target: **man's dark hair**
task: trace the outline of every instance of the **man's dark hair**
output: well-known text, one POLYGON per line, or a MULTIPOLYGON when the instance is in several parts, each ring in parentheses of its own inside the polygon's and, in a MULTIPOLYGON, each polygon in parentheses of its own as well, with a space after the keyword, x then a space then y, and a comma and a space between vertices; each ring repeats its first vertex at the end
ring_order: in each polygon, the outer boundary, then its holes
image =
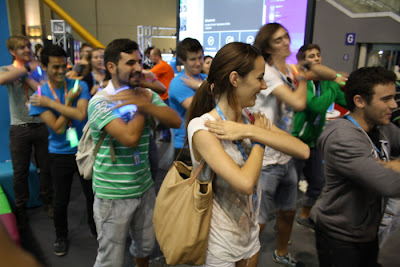
POLYGON ((199 42, 198 40, 191 38, 185 38, 184 40, 178 43, 177 50, 177 57, 181 59, 182 61, 186 61, 187 59, 187 52, 197 52, 201 50, 202 52, 204 51, 202 46, 199 42))
POLYGON ((373 88, 377 85, 386 85, 396 82, 396 77, 395 73, 382 67, 363 67, 351 73, 346 84, 345 89, 345 95, 347 106, 350 111, 354 111, 355 105, 353 99, 355 95, 360 95, 368 105, 371 101, 375 92, 373 88))
POLYGON ((54 44, 50 44, 50 45, 45 46, 41 54, 41 62, 43 65, 43 66, 47 67, 49 62, 49 58, 50 56, 57 57, 63 57, 67 58, 68 56, 68 55, 64 50, 64 49, 59 46, 54 44))
POLYGON ((129 54, 136 50, 139 50, 139 46, 136 42, 129 39, 116 39, 107 45, 107 46, 105 50, 104 57, 104 65, 107 65, 108 62, 111 62, 117 65, 118 65, 119 60, 121 59, 121 54, 119 54, 123 52, 129 54))
POLYGON ((151 46, 147 48, 144 50, 144 55, 146 56, 150 55, 151 50, 155 48, 156 47, 151 46))
POLYGON ((321 51, 319 45, 310 43, 312 44, 306 44, 299 48, 298 53, 296 55, 297 60, 299 61, 304 60, 306 56, 305 52, 313 49, 317 49, 320 53, 321 51))
POLYGON ((81 50, 86 47, 94 48, 93 47, 91 44, 87 43, 82 43, 80 49, 81 50))

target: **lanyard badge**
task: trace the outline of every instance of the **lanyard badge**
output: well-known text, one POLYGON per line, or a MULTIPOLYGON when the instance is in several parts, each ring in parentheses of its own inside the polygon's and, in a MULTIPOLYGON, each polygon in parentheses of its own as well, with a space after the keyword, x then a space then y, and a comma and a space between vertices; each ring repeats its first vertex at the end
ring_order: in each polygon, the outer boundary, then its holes
POLYGON ((70 142, 71 149, 72 148, 78 146, 79 141, 76 129, 74 127, 70 127, 67 129, 66 136, 66 140, 70 142))

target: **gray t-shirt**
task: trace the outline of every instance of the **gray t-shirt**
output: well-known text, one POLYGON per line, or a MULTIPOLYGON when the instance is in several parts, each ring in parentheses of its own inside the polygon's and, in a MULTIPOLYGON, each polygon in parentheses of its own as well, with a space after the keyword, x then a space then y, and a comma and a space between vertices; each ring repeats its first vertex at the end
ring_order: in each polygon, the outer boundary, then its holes
MULTIPOLYGON (((28 95, 28 98, 35 92, 20 79, 18 79, 6 84, 7 91, 8 91, 11 122, 11 125, 16 125, 28 123, 42 123, 43 121, 38 116, 34 117, 35 116, 29 116, 29 111, 26 104, 28 102, 27 95, 28 95), (29 88, 26 96, 25 87, 29 88)), ((4 67, 0 67, 0 71, 9 71, 7 67, 3 66, 4 67)))

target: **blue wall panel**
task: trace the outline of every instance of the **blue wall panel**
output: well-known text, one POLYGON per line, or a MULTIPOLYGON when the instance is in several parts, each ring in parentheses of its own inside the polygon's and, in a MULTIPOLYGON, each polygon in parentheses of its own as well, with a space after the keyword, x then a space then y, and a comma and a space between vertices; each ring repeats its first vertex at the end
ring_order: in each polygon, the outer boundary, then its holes
MULTIPOLYGON (((10 159, 9 146, 9 138, 10 116, 9 111, 8 96, 7 91, 5 86, 0 86, 0 163, 10 159)), ((9 29, 7 9, 6 0, 0 0, 0 66, 8 65, 12 63, 12 59, 6 47, 6 41, 10 36, 9 29)))

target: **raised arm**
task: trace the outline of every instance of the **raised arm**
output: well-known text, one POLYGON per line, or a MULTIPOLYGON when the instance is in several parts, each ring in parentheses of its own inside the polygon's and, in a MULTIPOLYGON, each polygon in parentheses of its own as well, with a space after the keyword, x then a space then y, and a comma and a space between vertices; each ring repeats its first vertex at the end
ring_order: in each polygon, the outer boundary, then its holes
POLYGON ((40 118, 56 133, 59 134, 63 134, 65 131, 69 119, 62 115, 58 117, 50 110, 47 110, 40 114, 40 118))
POLYGON ((139 143, 145 124, 145 114, 137 112, 131 120, 127 124, 123 119, 119 118, 113 120, 106 125, 104 129, 120 143, 125 146, 130 147, 136 147, 139 143))
POLYGON ((308 159, 310 152, 309 147, 298 138, 294 137, 272 124, 271 125, 270 129, 261 128, 255 125, 238 123, 229 121, 207 121, 205 125, 209 128, 209 131, 216 134, 217 138, 227 140, 240 140, 246 138, 250 138, 252 141, 260 143, 291 156, 301 159, 308 159))
POLYGON ((298 112, 302 111, 306 108, 307 96, 307 80, 305 77, 305 73, 300 69, 295 77, 298 83, 297 89, 293 90, 285 83, 278 86, 271 93, 276 96, 280 100, 288 105, 294 110, 298 112))
POLYGON ((0 74, 0 85, 4 85, 9 83, 13 81, 28 75, 28 71, 24 68, 17 68, 11 65, 4 67, 8 69, 8 71, 1 71, 0 74))
MULTIPOLYGON (((133 104, 137 106, 138 110, 142 112, 150 115, 159 120, 163 124, 171 128, 179 128, 181 125, 181 120, 179 114, 173 109, 168 106, 164 105, 156 105, 151 102, 137 101, 137 93, 132 93, 132 91, 127 91, 127 92, 119 95, 111 98, 115 101, 124 101, 124 103, 117 106, 117 108, 121 106, 126 105, 133 104)), ((145 94, 150 98, 154 97, 159 98, 157 95, 153 95, 148 91, 141 89, 139 89, 143 92, 136 92, 145 94)), ((161 101, 161 99, 158 100, 161 101)))
POLYGON ((159 81, 156 78, 155 74, 150 71, 144 70, 142 70, 142 74, 141 79, 140 86, 144 88, 148 88, 159 94, 164 94, 167 90, 165 86, 159 81))
POLYGON ((70 119, 75 119, 81 121, 85 120, 87 116, 87 112, 88 100, 82 98, 78 100, 76 107, 72 107, 72 104, 79 95, 82 89, 80 89, 74 93, 72 89, 69 91, 66 99, 66 103, 62 104, 49 98, 45 96, 40 96, 36 94, 30 97, 31 105, 45 107, 55 110, 64 116, 70 119))
POLYGON ((310 80, 318 80, 335 81, 342 85, 344 85, 342 83, 347 81, 347 79, 346 75, 337 75, 338 73, 334 70, 326 66, 318 64, 314 64, 316 65, 311 65, 310 70, 306 72, 306 77, 310 80))
POLYGON ((263 158, 264 150, 261 146, 257 145, 253 147, 247 160, 242 167, 238 166, 224 150, 219 139, 211 132, 204 130, 198 130, 193 136, 192 142, 195 156, 197 160, 204 159, 206 162, 217 175, 223 179, 237 191, 240 193, 249 195, 253 193, 261 171, 263 158))
POLYGON ((203 82, 203 81, 196 79, 190 76, 186 77, 182 77, 180 78, 186 86, 190 87, 191 89, 196 90, 200 87, 203 82))
MULTIPOLYGON (((138 110, 133 117, 129 122, 125 122, 122 118, 118 118, 114 119, 104 126, 104 129, 119 142, 123 145, 129 147, 135 147, 138 145, 144 129, 146 120, 146 114, 138 110)), ((132 103, 123 103, 126 104, 133 104, 138 106, 146 104, 151 102, 152 97, 152 93, 147 90, 143 89, 138 90, 128 89, 120 92, 114 96, 111 96, 110 99, 114 101, 125 99, 130 99, 132 103)), ((95 108, 100 110, 104 113, 113 112, 113 110, 121 106, 111 107, 107 101, 100 101, 95 108)))

